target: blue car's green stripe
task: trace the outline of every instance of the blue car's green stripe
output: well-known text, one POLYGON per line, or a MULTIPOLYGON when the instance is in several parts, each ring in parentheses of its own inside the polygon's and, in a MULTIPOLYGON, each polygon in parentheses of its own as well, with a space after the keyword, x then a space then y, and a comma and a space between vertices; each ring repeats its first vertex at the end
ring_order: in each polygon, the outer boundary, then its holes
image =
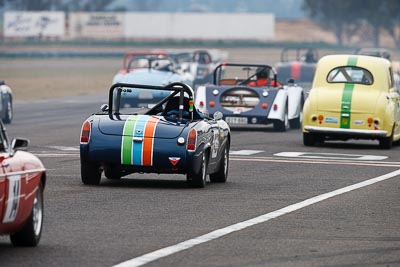
POLYGON ((121 160, 122 164, 126 164, 128 165, 132 164, 132 153, 133 145, 132 138, 134 131, 135 126, 139 116, 135 115, 133 115, 127 118, 124 126, 122 139, 121 152, 121 160))
MULTIPOLYGON (((341 101, 341 109, 340 124, 340 128, 350 128, 351 123, 351 107, 354 84, 352 83, 345 83, 341 101)), ((355 56, 350 56, 348 59, 347 65, 350 66, 356 66, 357 64, 357 57, 355 56)))

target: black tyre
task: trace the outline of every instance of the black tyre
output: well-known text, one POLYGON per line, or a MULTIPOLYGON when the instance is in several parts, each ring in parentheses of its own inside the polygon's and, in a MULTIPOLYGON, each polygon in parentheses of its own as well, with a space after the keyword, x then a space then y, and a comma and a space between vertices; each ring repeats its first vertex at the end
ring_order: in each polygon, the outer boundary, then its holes
POLYGON ((102 172, 99 165, 85 162, 87 163, 81 163, 81 179, 84 184, 89 185, 99 185, 101 178, 101 174, 102 172))
POLYGON ((316 142, 316 138, 315 138, 314 134, 310 133, 303 133, 303 144, 306 146, 314 146, 316 142))
POLYGON ((195 174, 196 173, 188 173, 187 176, 187 182, 189 186, 197 188, 204 188, 206 184, 207 170, 208 158, 206 152, 204 152, 202 156, 201 165, 201 169, 200 167, 199 173, 195 174))
POLYGON ((283 121, 279 120, 275 120, 273 123, 273 127, 275 131, 280 132, 284 132, 288 130, 289 126, 289 122, 288 118, 287 107, 285 110, 284 120, 283 121))
POLYGON ((303 95, 301 99, 300 110, 299 116, 300 117, 289 120, 289 124, 291 129, 299 129, 301 128, 303 113, 302 111, 304 103, 304 97, 303 95))
POLYGON ((393 136, 388 137, 382 138, 379 141, 379 147, 382 149, 391 149, 393 144, 393 136))
POLYGON ((106 178, 114 180, 120 179, 121 178, 121 174, 120 173, 117 169, 118 168, 112 167, 106 167, 108 168, 104 168, 104 173, 106 177, 106 178))
POLYGON ((39 242, 41 237, 43 221, 43 187, 41 182, 39 185, 33 204, 32 210, 30 215, 26 223, 22 229, 14 234, 10 236, 11 243, 15 246, 24 246, 31 247, 36 246, 39 242))
POLYGON ((219 167, 218 171, 216 173, 210 174, 210 181, 212 182, 225 183, 227 180, 228 175, 229 159, 229 144, 227 144, 224 150, 219 167))
POLYGON ((301 128, 301 118, 299 117, 294 119, 289 120, 289 124, 291 129, 297 129, 301 128))
POLYGON ((8 124, 11 123, 11 122, 13 118, 13 111, 12 100, 11 96, 8 96, 7 99, 6 108, 3 119, 3 122, 8 124))

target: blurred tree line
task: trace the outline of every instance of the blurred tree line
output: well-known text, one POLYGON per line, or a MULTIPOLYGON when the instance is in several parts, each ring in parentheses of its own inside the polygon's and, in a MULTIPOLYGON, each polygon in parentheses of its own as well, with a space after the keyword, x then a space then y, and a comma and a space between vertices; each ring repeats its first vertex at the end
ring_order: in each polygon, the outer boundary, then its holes
POLYGON ((363 40, 373 40, 374 46, 379 48, 380 44, 380 34, 382 30, 387 31, 394 40, 398 48, 400 48, 400 0, 353 0, 349 1, 327 0, 304 0, 304 10, 308 13, 311 18, 325 28, 330 30, 335 33, 336 38, 339 45, 343 45, 345 41, 350 43, 351 39, 356 36, 363 40))

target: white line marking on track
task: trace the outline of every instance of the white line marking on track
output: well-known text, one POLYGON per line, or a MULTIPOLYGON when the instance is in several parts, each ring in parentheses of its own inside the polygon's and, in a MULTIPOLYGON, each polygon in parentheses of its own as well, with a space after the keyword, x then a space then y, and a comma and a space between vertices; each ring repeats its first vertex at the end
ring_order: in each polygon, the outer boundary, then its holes
POLYGON ((386 156, 364 155, 356 154, 350 154, 328 153, 320 153, 300 152, 282 152, 274 154, 274 156, 283 157, 290 157, 320 159, 326 159, 347 160, 355 160, 370 161, 383 160, 389 158, 386 156))
POLYGON ((79 146, 74 147, 66 146, 48 146, 46 147, 50 148, 63 151, 78 151, 80 150, 79 146))
POLYGON ((390 167, 400 168, 400 162, 363 162, 357 161, 359 162, 353 161, 354 162, 349 161, 345 161, 323 160, 322 159, 318 161, 314 160, 310 160, 304 159, 305 160, 293 159, 294 160, 288 159, 282 159, 264 158, 256 157, 248 158, 230 157, 230 160, 237 161, 241 161, 264 162, 268 162, 287 163, 291 163, 314 164, 337 165, 343 165, 366 166, 390 167))
POLYGON ((33 152, 36 156, 41 157, 50 157, 54 158, 59 157, 79 157, 80 155, 76 153, 35 153, 33 152))
POLYGON ((230 151, 229 155, 251 155, 263 152, 265 151, 259 150, 240 150, 238 151, 230 151))
POLYGON ((400 175, 400 169, 378 177, 377 177, 355 184, 339 189, 307 199, 298 203, 293 204, 278 210, 241 222, 219 229, 183 242, 160 249, 126 261, 114 266, 123 267, 133 267, 140 266, 159 259, 193 247, 197 245, 211 241, 234 232, 239 231, 258 224, 266 222, 270 220, 287 214, 293 212, 311 205, 328 199, 351 191, 377 183, 400 175))

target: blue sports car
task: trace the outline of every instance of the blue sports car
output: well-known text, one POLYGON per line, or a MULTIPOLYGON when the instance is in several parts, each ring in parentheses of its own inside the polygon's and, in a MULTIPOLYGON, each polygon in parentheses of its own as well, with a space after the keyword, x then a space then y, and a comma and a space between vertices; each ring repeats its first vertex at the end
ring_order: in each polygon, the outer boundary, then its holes
POLYGON ((212 119, 205 116, 194 107, 194 93, 190 86, 182 83, 173 83, 164 87, 156 86, 117 83, 112 86, 109 93, 109 103, 102 106, 102 111, 89 117, 82 125, 80 140, 81 179, 84 184, 96 185, 100 183, 102 171, 108 179, 118 179, 132 173, 162 173, 185 174, 188 184, 193 187, 205 187, 207 174, 212 182, 225 182, 228 175, 230 138, 231 138, 229 125, 222 118, 222 114, 217 112, 212 119), (134 91, 149 90, 168 91, 168 96, 150 109, 125 107, 120 105, 121 101, 134 91))
MULTIPOLYGON (((193 76, 186 72, 181 72, 176 64, 166 54, 160 53, 127 53, 124 58, 124 67, 119 73, 114 76, 113 84, 119 83, 142 84, 161 86, 165 86, 174 82, 181 82, 192 86, 193 82, 193 76)), ((123 98, 124 102, 120 104, 135 107, 145 107, 149 105, 154 105, 167 96, 170 92, 166 91, 152 90, 148 89, 144 90, 140 90, 132 89, 132 93, 125 95, 127 96, 123 98)))

